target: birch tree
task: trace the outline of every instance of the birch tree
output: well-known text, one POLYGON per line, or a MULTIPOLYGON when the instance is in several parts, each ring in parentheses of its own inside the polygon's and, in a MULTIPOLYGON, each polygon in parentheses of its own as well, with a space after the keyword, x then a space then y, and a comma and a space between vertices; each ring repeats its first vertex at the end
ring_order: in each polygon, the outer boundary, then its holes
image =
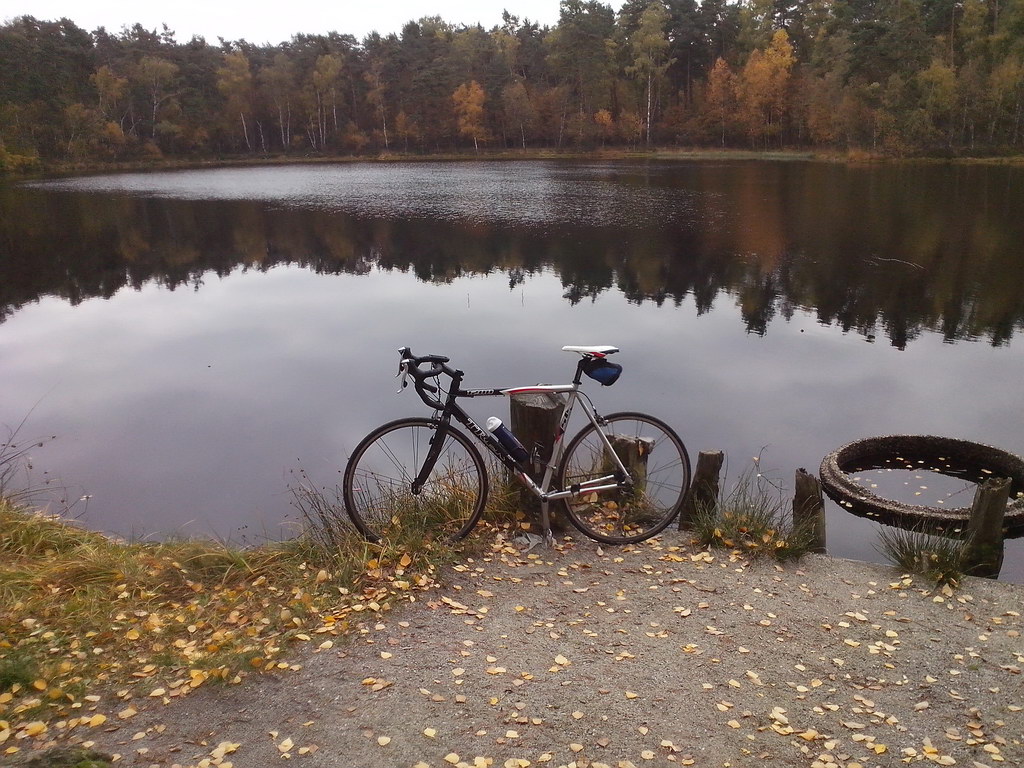
POLYGON ((659 0, 654 0, 647 5, 640 18, 639 26, 628 42, 633 55, 633 64, 626 68, 627 73, 646 82, 646 144, 650 147, 651 141, 653 92, 656 79, 661 77, 675 61, 667 56, 670 44, 664 32, 669 18, 668 12, 659 0))

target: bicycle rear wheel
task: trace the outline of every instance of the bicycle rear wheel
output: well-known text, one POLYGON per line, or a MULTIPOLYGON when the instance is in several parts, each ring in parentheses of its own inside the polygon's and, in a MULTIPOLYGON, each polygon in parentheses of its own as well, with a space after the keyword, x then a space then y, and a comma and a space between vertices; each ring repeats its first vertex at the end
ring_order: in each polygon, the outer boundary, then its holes
POLYGON ((422 467, 440 423, 437 419, 407 418, 385 424, 366 436, 354 450, 346 467, 343 483, 343 496, 349 516, 362 535, 370 541, 394 537, 405 530, 436 538, 459 539, 467 535, 479 519, 486 502, 488 483, 485 465, 479 452, 466 436, 449 425, 438 458, 418 493, 413 493, 412 484, 422 467))
MULTIPOLYGON (((656 418, 640 413, 624 412, 607 416, 601 429, 633 479, 632 487, 587 493, 564 500, 568 516, 572 523, 588 536, 601 542, 619 544, 638 542, 653 536, 665 528, 677 514, 688 492, 691 472, 688 454, 680 438, 668 425, 656 418)), ((589 424, 569 442, 558 472, 558 487, 566 490, 594 479, 614 475, 619 468, 594 425, 589 424)))

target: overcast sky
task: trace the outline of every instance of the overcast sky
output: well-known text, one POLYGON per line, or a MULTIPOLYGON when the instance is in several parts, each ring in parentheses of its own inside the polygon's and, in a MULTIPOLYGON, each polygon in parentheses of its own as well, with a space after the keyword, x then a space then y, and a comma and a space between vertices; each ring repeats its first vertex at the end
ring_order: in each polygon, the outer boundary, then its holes
MULTIPOLYGON (((145 2, 120 0, 0 0, 0 19, 7 20, 17 16, 30 15, 42 20, 55 20, 65 16, 89 32, 102 25, 110 32, 118 32, 124 26, 137 22, 149 29, 159 30, 164 22, 175 31, 178 42, 184 42, 199 34, 215 45, 219 36, 229 40, 243 39, 255 44, 284 42, 296 33, 326 33, 332 31, 350 34, 361 40, 373 30, 381 33, 398 32, 407 21, 436 14, 454 25, 480 23, 487 29, 500 23, 503 9, 507 8, 514 15, 552 26, 558 21, 559 0, 328 0, 324 2, 266 2, 262 0, 175 0, 145 2)), ((618 10, 623 0, 610 0, 609 5, 618 10)))

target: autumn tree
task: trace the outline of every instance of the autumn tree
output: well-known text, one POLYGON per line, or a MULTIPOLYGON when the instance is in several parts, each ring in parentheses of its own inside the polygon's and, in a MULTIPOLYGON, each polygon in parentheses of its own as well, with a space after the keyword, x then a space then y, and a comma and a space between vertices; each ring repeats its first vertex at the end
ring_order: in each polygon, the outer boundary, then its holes
POLYGON ((246 118, 246 113, 251 113, 254 95, 253 88, 253 79, 248 58, 242 51, 232 51, 224 56, 223 65, 217 70, 217 86, 225 101, 225 112, 231 124, 236 118, 240 120, 245 146, 251 152, 253 147, 246 118))
POLYGON ((788 103, 788 91, 791 73, 795 62, 793 50, 785 30, 779 29, 773 35, 770 45, 765 50, 757 49, 751 54, 738 79, 736 90, 740 116, 751 138, 762 137, 765 149, 769 144, 770 137, 781 133, 788 103))
POLYGON ((716 131, 719 135, 721 146, 725 147, 727 126, 734 114, 735 108, 735 84, 733 74, 727 62, 722 58, 718 58, 712 70, 709 75, 705 97, 705 117, 708 122, 716 127, 716 131))
POLYGON ((485 116, 484 108, 485 94, 483 88, 474 80, 463 84, 453 92, 452 97, 458 130, 461 135, 473 139, 475 151, 479 151, 478 139, 486 139, 485 116))

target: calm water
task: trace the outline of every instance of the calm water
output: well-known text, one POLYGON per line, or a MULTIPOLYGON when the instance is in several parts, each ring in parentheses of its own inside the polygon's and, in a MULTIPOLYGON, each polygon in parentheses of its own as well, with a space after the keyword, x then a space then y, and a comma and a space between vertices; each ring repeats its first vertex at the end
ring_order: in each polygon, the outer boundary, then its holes
MULTIPOLYGON (((277 167, 102 176, 0 188, 0 423, 12 426, 31 414, 22 436, 58 435, 34 455, 35 479, 53 478, 89 500, 85 513, 89 525, 128 534, 201 533, 256 538, 295 524, 287 487, 300 467, 321 483, 334 483, 354 443, 379 422, 425 410, 412 393, 394 394, 398 347, 447 354, 468 372, 467 387, 568 381, 575 359, 559 350, 563 344, 616 344, 626 372, 614 387, 591 392, 603 410, 646 410, 673 423, 691 450, 725 449, 731 478, 749 469, 755 456, 769 479, 789 489, 796 467, 816 468, 826 452, 857 437, 904 432, 962 436, 1024 454, 1024 353, 1024 170, 1008 168, 916 166, 848 167, 808 163, 587 163, 521 162, 277 167)), ((875 560, 876 525, 830 508, 829 551, 842 556, 875 560)), ((1009 546, 1003 576, 1024 582, 1024 550, 1019 539, 1009 546)), ((475 416, 505 415, 505 402, 472 402, 475 416)))

